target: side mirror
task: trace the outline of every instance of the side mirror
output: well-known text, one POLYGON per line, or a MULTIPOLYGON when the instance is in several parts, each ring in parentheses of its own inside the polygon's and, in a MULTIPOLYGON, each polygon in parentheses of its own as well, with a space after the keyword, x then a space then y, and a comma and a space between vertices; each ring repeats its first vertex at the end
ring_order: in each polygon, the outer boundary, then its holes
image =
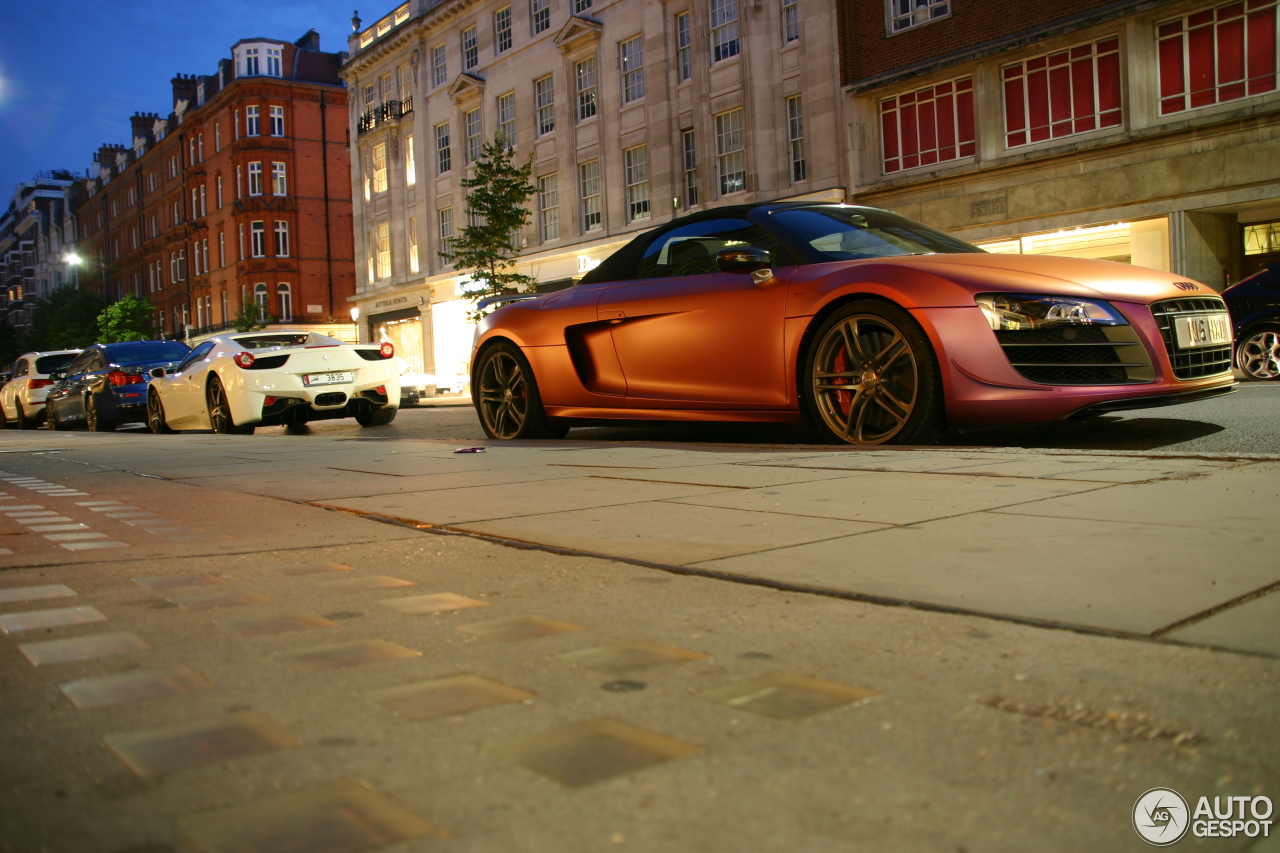
POLYGON ((165 367, 153 367, 148 373, 150 377, 157 379, 163 379, 167 374, 165 367))
POLYGON ((774 278, 771 268, 771 256, 768 251, 754 247, 745 247, 719 250, 716 257, 718 269, 723 272, 750 274, 755 285, 763 286, 774 278))

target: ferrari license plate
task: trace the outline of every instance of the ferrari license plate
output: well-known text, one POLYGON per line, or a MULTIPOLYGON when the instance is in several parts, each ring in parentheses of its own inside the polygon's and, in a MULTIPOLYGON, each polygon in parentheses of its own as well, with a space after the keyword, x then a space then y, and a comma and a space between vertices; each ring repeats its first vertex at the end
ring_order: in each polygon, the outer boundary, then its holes
POLYGON ((349 383, 354 382, 353 373, 349 372, 334 372, 328 373, 304 374, 302 378, 304 386, 308 387, 322 385, 349 383))
POLYGON ((1227 344, 1231 341, 1229 317, 1226 313, 1173 318, 1178 348, 1185 349, 1227 344))

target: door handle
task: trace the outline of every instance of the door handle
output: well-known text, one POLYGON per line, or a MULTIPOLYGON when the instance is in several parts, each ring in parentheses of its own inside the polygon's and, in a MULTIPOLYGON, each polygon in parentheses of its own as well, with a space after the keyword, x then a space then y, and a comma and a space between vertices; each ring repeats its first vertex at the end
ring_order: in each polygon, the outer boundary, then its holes
POLYGON ((618 320, 626 318, 625 312, 620 310, 598 310, 598 316, 600 320, 618 320))

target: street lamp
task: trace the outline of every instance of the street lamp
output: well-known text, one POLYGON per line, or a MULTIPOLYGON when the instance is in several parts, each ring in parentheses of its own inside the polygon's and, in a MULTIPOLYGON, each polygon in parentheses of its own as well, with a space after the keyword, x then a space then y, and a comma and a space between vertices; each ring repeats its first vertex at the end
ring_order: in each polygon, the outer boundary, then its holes
MULTIPOLYGON (((74 267, 82 267, 87 261, 74 251, 68 251, 62 258, 64 262, 74 267)), ((99 256, 100 275, 101 275, 103 287, 105 288, 106 275, 105 270, 105 262, 99 256)))

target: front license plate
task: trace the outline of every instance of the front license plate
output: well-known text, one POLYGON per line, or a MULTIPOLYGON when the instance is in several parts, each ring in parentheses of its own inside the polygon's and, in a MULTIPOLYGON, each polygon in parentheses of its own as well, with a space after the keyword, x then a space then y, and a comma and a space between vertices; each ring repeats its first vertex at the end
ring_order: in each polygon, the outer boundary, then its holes
POLYGON ((308 387, 321 385, 350 383, 354 381, 353 373, 349 372, 335 372, 331 373, 304 374, 302 378, 304 386, 308 387))
POLYGON ((1183 317, 1174 317, 1174 326, 1178 347, 1185 349, 1228 344, 1231 339, 1229 318, 1226 313, 1183 317))

